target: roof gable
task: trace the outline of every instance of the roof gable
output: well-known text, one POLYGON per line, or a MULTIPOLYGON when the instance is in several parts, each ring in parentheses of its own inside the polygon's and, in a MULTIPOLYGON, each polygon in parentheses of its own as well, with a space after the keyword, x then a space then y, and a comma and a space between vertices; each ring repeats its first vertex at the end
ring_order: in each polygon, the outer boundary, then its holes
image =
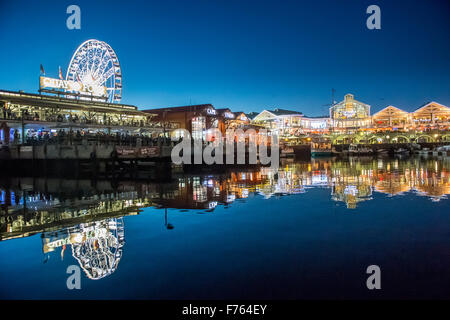
POLYGON ((374 117, 387 116, 398 115, 405 116, 409 113, 396 107, 390 105, 377 112, 372 116, 374 117))
POLYGON ((424 113, 438 112, 442 112, 447 113, 445 112, 450 112, 450 108, 446 106, 433 101, 432 101, 425 104, 414 111, 413 113, 419 113, 426 112, 424 113))
POLYGON ((257 116, 252 119, 255 121, 257 121, 268 120, 276 118, 276 115, 272 113, 273 112, 267 110, 263 110, 262 112, 257 115, 257 116))

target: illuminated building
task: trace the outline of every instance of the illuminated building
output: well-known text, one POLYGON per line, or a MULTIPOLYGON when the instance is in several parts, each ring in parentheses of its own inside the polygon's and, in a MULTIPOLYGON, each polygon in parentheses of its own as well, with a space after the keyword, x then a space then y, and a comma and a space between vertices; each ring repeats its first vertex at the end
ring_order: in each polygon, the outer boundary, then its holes
POLYGON ((105 42, 92 39, 82 43, 76 50, 70 61, 65 80, 60 69, 59 78, 53 78, 46 76, 42 65, 39 81, 39 94, 0 90, 0 123, 1 141, 3 145, 28 143, 28 139, 37 140, 45 137, 50 138, 56 136, 58 132, 74 132, 112 134, 138 134, 156 137, 163 131, 158 123, 151 121, 155 114, 140 112, 136 106, 119 103, 122 97, 122 73, 118 58, 113 49, 105 42))
POLYGON ((344 100, 330 107, 330 114, 331 124, 334 130, 340 130, 356 129, 368 127, 371 125, 370 112, 370 106, 354 99, 354 96, 351 94, 346 94, 344 100))
MULTIPOLYGON (((450 108, 436 102, 430 102, 412 112, 408 112, 394 106, 388 106, 371 116, 371 106, 354 99, 354 95, 348 93, 342 101, 331 106, 329 110, 329 116, 310 117, 304 116, 301 112, 278 109, 263 111, 253 118, 252 123, 265 127, 285 139, 293 139, 308 135, 333 133, 338 134, 359 134, 358 131, 374 132, 419 130, 418 132, 434 130, 444 131, 450 129, 450 108)), ((440 141, 439 134, 433 138, 410 136, 420 142, 424 140, 429 142, 440 141)), ((346 143, 355 142, 354 137, 341 136, 340 141, 346 143)), ((391 140, 395 142, 410 142, 409 136, 391 140)), ((366 141, 365 137, 359 137, 356 141, 366 141)), ((448 136, 443 136, 441 141, 448 141, 448 136)), ((378 141, 380 137, 372 137, 378 141)))
POLYGON ((297 135, 294 131, 301 129, 301 120, 303 116, 302 112, 281 109, 277 109, 271 110, 265 110, 260 113, 254 118, 253 117, 252 123, 262 126, 274 132, 279 136, 297 135))
POLYGON ((324 116, 314 117, 306 117, 306 116, 301 119, 301 127, 305 133, 325 133, 329 131, 330 125, 330 120, 329 118, 324 116))
POLYGON ((244 129, 248 127, 250 124, 250 120, 244 112, 238 111, 240 112, 234 112, 234 120, 232 121, 230 126, 226 128, 232 129, 235 128, 240 128, 244 129))
POLYGON ((219 130, 223 135, 225 131, 225 124, 224 119, 214 107, 210 104, 202 104, 200 105, 196 105, 161 108, 144 110, 145 113, 158 115, 155 119, 157 122, 161 122, 166 132, 171 134, 172 138, 178 138, 182 136, 182 131, 175 129, 185 129, 191 133, 193 139, 206 141, 207 136, 208 134, 212 135, 215 129, 219 130))
POLYGON ((132 133, 136 131, 156 135, 162 132, 162 127, 151 119, 156 115, 137 110, 136 106, 120 104, 115 104, 96 101, 83 100, 26 93, 7 91, 0 91, 0 122, 4 144, 15 143, 21 143, 28 138, 37 138, 43 133, 53 133, 57 130, 84 130, 108 132, 127 132, 132 133))
POLYGON ((416 111, 409 113, 393 106, 389 106, 381 110, 372 116, 373 127, 383 129, 437 129, 445 130, 449 128, 450 122, 450 108, 436 102, 429 102, 417 109, 416 111))
POLYGON ((399 128, 406 128, 410 122, 410 118, 409 113, 393 106, 388 106, 373 115, 372 118, 373 128, 392 128, 394 127, 399 128))
POLYGON ((417 127, 428 127, 437 128, 448 129, 450 125, 450 108, 436 102, 429 102, 423 106, 411 113, 412 126, 417 127))
POLYGON ((241 129, 245 130, 252 126, 250 124, 250 120, 244 112, 233 112, 228 108, 225 108, 221 109, 217 109, 218 114, 221 116, 225 124, 225 129, 241 129))

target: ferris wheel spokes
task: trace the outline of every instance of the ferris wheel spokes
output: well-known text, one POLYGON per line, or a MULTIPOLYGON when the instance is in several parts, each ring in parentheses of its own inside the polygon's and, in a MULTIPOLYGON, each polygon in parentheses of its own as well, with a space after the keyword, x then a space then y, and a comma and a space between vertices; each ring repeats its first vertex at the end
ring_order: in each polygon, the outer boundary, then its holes
POLYGON ((94 40, 88 40, 78 47, 70 62, 66 77, 67 80, 80 81, 86 86, 106 87, 107 98, 108 102, 119 102, 121 98, 122 82, 122 76, 121 69, 118 58, 114 51, 109 45, 102 41, 94 40))

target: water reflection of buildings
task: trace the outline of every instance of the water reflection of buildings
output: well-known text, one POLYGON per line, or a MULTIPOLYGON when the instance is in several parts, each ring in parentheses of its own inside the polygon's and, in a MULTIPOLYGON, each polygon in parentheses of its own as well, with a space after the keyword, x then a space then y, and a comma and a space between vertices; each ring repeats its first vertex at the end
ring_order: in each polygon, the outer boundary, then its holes
POLYGON ((261 170, 263 182, 258 189, 267 199, 273 195, 303 193, 309 188, 326 187, 331 189, 331 198, 336 201, 345 202, 348 208, 356 208, 358 203, 372 199, 373 192, 385 193, 391 196, 400 195, 408 192, 412 192, 420 196, 426 196, 435 202, 447 197, 450 192, 450 159, 428 159, 410 158, 406 159, 394 158, 374 158, 370 157, 346 159, 317 159, 310 162, 297 162, 285 163, 276 173, 266 167, 261 170))
POLYGON ((331 173, 332 177, 332 199, 336 201, 341 201, 346 203, 348 208, 355 208, 359 202, 371 199, 372 191, 372 185, 370 182, 370 176, 372 172, 368 166, 364 166, 361 161, 356 163, 351 161, 347 162, 335 162, 331 173))
POLYGON ((84 223, 125 216, 139 213, 140 208, 152 205, 151 199, 158 198, 160 193, 164 191, 160 185, 137 183, 125 183, 115 186, 108 181, 98 182, 94 185, 88 180, 43 179, 23 178, 15 178, 5 181, 0 191, 1 211, 0 217, 1 229, 1 240, 27 236, 39 233, 58 230, 67 227, 84 223))
POLYGON ((267 198, 277 195, 305 193, 310 188, 330 188, 332 200, 345 202, 349 208, 355 208, 358 202, 370 200, 374 191, 392 196, 412 192, 418 195, 425 195, 436 201, 446 197, 450 192, 450 159, 386 158, 361 158, 353 159, 318 159, 307 162, 298 162, 290 161, 283 163, 277 171, 264 167, 259 170, 234 172, 218 175, 189 175, 176 178, 172 184, 157 184, 137 182, 122 183, 113 187, 110 182, 99 182, 92 186, 90 181, 76 181, 52 179, 30 179, 20 178, 9 180, 0 194, 2 212, 0 216, 2 227, 2 239, 24 236, 87 222, 100 220, 138 213, 141 208, 152 206, 181 209, 202 210, 213 210, 218 205, 227 205, 238 199, 244 199, 253 194, 259 194, 267 198))
POLYGON ((87 180, 73 180, 37 178, 14 178, 2 182, 0 197, 1 202, 0 225, 0 240, 5 240, 29 236, 41 233, 44 262, 48 260, 50 254, 58 249, 63 259, 66 247, 70 246, 72 255, 90 279, 100 279, 113 273, 116 269, 122 256, 122 252, 125 241, 123 216, 139 214, 140 209, 154 204, 152 199, 159 199, 162 194, 168 194, 177 186, 130 182, 120 183, 116 185, 107 181, 92 182, 87 180))
MULTIPOLYGON (((122 256, 125 241, 123 216, 139 214, 144 207, 166 208, 164 224, 169 231, 175 227, 167 221, 167 208, 186 210, 194 212, 213 212, 218 205, 228 206, 237 200, 247 198, 253 195, 261 195, 265 198, 294 194, 307 193, 309 189, 318 188, 330 190, 331 200, 345 203, 348 208, 356 208, 360 202, 371 200, 374 193, 383 193, 391 197, 407 193, 427 197, 434 201, 439 201, 450 195, 450 159, 388 158, 360 158, 345 159, 319 159, 301 162, 287 161, 276 171, 266 168, 251 171, 230 172, 219 175, 194 175, 180 176, 170 183, 158 184, 138 181, 120 182, 76 180, 37 178, 13 178, 0 182, 0 240, 5 240, 41 234, 43 254, 47 256, 59 250, 63 255, 67 246, 71 247, 72 254, 90 279, 100 279, 115 271, 122 256)), ((297 198, 300 203, 305 198, 297 198)))

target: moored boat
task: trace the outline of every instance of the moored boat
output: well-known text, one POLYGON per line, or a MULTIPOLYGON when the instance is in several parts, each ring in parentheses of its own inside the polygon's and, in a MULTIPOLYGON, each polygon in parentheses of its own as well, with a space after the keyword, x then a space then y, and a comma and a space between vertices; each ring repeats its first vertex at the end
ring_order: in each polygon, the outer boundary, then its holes
POLYGON ((397 148, 399 149, 395 149, 394 152, 396 154, 408 154, 410 151, 408 149, 402 148, 397 148))
POLYGON ((312 157, 331 156, 333 155, 333 152, 331 142, 329 139, 322 138, 311 142, 311 155, 312 157))
POLYGON ((314 157, 328 156, 332 156, 333 154, 334 153, 330 150, 324 150, 316 149, 312 149, 311 152, 311 156, 314 157))
POLYGON ((373 150, 372 149, 368 147, 362 146, 355 144, 351 144, 349 145, 348 154, 351 155, 369 155, 373 154, 373 150))
POLYGON ((436 151, 441 152, 449 152, 450 150, 450 145, 446 145, 444 146, 440 146, 436 148, 436 151))

